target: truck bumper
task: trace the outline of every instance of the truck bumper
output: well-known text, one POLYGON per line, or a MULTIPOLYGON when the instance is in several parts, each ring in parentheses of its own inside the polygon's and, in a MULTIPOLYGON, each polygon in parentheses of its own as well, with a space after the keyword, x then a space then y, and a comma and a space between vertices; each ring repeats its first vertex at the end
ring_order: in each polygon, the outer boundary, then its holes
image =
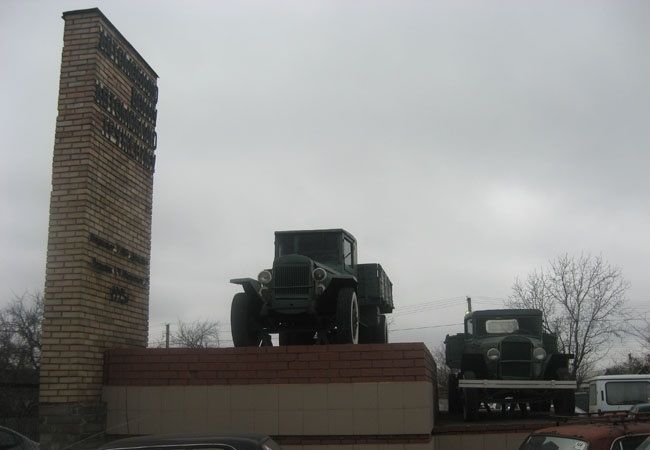
POLYGON ((530 389, 551 390, 563 389, 570 390, 577 390, 577 382, 569 380, 490 380, 468 379, 464 379, 458 381, 458 386, 462 389, 466 388, 483 389, 503 389, 526 390, 530 389))

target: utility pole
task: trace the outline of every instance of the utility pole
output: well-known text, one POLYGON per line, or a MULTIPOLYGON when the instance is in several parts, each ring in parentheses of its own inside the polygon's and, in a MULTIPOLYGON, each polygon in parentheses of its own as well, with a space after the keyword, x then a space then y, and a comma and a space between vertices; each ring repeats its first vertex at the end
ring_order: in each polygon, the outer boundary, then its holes
POLYGON ((169 348, 170 336, 170 324, 168 323, 166 324, 165 325, 165 348, 169 348))

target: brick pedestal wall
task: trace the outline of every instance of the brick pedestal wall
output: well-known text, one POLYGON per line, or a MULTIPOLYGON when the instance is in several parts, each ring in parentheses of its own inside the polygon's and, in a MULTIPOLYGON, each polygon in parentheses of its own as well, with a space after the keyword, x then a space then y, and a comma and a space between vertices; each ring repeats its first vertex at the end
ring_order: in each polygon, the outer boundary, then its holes
POLYGON ((432 382, 435 372, 435 363, 423 343, 396 343, 389 344, 331 345, 246 348, 176 349, 114 349, 106 353, 105 385, 129 385, 150 386, 183 385, 331 383, 392 382, 432 382))
POLYGON ((117 435, 145 434, 165 432, 213 433, 220 432, 258 432, 275 437, 285 448, 308 449, 326 446, 341 448, 378 448, 409 449, 430 448, 437 401, 435 390, 436 367, 430 353, 422 343, 204 349, 118 349, 107 352, 104 397, 107 404, 108 432, 117 435))

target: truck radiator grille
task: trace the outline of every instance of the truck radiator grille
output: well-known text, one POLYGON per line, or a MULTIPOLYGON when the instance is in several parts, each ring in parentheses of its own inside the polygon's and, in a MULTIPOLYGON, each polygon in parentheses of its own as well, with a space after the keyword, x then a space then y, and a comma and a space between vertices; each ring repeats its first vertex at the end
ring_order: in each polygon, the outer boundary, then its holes
POLYGON ((512 362, 500 362, 500 372, 501 378, 508 379, 529 379, 531 376, 531 362, 512 362))
POLYGON ((279 266, 274 269, 274 285, 275 295, 280 297, 285 296, 294 296, 307 295, 311 284, 310 273, 310 266, 300 265, 302 266, 279 266))
POLYGON ((532 345, 528 342, 514 341, 510 341, 506 340, 501 343, 501 360, 530 361, 532 358, 532 345))
POLYGON ((526 379, 531 377, 532 346, 530 342, 524 341, 511 341, 506 339, 501 344, 501 361, 499 365, 500 377, 508 379, 526 379))

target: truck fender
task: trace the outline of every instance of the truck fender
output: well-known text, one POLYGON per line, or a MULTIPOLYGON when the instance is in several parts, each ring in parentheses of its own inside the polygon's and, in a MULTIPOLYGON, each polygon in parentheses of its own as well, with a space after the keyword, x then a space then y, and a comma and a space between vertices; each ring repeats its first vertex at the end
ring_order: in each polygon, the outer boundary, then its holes
POLYGON ((550 355, 547 361, 544 370, 544 378, 549 379, 556 379, 558 375, 558 369, 567 369, 569 365, 569 361, 574 355, 557 353, 550 355))
POLYGON ((482 354, 466 353, 462 355, 461 364, 461 372, 472 371, 478 379, 483 379, 488 377, 488 372, 486 363, 482 354))
POLYGON ((339 276, 333 277, 327 288, 329 290, 333 288, 335 292, 336 291, 343 287, 351 287, 356 290, 358 284, 357 280, 354 276, 350 275, 341 275, 339 276))
POLYGON ((254 298, 259 298, 261 301, 261 297, 259 293, 261 288, 261 284, 257 280, 250 278, 239 278, 235 279, 231 279, 230 282, 233 284, 241 285, 243 288, 245 293, 254 298))

